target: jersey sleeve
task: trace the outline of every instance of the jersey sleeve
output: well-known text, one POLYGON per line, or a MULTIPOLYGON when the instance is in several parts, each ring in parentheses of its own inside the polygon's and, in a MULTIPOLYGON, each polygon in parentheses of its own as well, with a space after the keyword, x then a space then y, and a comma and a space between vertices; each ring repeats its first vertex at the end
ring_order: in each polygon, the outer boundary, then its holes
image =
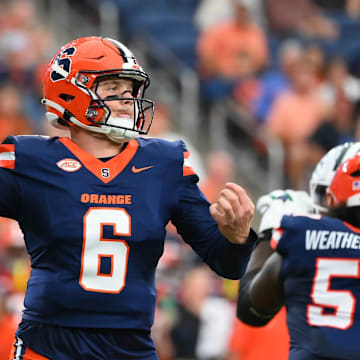
POLYGON ((18 183, 16 178, 15 171, 15 166, 16 162, 15 155, 15 146, 12 142, 10 138, 6 138, 0 146, 0 216, 10 218, 17 220, 18 216, 20 200, 20 192, 18 183))
POLYGON ((304 217, 288 215, 284 215, 281 220, 280 225, 278 228, 273 229, 271 238, 270 243, 271 247, 281 255, 283 256, 287 254, 290 248, 294 247, 297 240, 297 236, 302 230, 298 220, 304 217))
POLYGON ((293 247, 294 243, 294 239, 298 239, 304 233, 304 229, 308 228, 313 226, 313 224, 320 220, 324 221, 323 216, 316 214, 306 214, 302 215, 284 215, 281 220, 280 227, 273 230, 271 241, 270 241, 272 248, 280 253, 286 251, 286 248, 293 247))
POLYGON ((286 274, 295 268, 299 268, 299 264, 301 263, 304 252, 304 238, 306 229, 314 223, 314 215, 306 215, 302 216, 298 215, 284 215, 279 228, 273 230, 272 237, 270 243, 272 247, 282 258, 282 264, 280 274, 280 278, 285 278, 286 274))
POLYGON ((183 238, 203 260, 213 270, 219 275, 231 279, 239 279, 245 272, 249 257, 254 245, 257 238, 256 234, 252 232, 250 238, 250 242, 242 245, 232 244, 221 234, 215 221, 211 216, 209 210, 209 203, 196 184, 189 181, 185 181, 182 188, 179 202, 176 212, 171 220, 176 227, 178 232, 183 238))

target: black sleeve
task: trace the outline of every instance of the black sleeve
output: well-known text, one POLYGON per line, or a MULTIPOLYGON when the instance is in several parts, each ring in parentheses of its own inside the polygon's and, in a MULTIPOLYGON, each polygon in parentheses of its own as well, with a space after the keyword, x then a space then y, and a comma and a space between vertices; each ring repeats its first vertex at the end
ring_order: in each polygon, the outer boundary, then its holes
POLYGON ((272 229, 268 229, 266 230, 265 230, 258 234, 259 240, 258 240, 259 242, 263 241, 267 241, 270 242, 272 235, 272 229))
POLYGON ((252 280, 256 275, 260 269, 256 269, 246 273, 242 280, 240 284, 237 305, 237 318, 246 324, 252 326, 257 327, 261 327, 266 325, 276 314, 278 310, 276 311, 266 313, 258 311, 255 307, 250 298, 249 289, 252 280))
POLYGON ((282 284, 279 275, 281 264, 281 257, 275 253, 271 255, 262 268, 258 268, 248 272, 240 282, 239 292, 237 306, 237 318, 247 324, 253 326, 265 326, 276 314, 280 310, 284 303, 283 297, 282 284))

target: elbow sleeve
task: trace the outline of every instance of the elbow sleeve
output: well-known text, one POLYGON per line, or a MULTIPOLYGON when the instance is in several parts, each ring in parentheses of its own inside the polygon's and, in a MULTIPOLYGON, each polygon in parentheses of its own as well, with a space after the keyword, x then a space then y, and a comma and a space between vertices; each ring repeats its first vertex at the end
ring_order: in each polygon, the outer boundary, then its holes
POLYGON ((251 282, 260 269, 255 269, 246 274, 241 281, 239 291, 237 306, 237 318, 246 324, 252 326, 256 327, 260 327, 264 326, 276 315, 277 311, 269 313, 265 313, 261 312, 256 309, 251 301, 250 296, 249 290, 251 282))

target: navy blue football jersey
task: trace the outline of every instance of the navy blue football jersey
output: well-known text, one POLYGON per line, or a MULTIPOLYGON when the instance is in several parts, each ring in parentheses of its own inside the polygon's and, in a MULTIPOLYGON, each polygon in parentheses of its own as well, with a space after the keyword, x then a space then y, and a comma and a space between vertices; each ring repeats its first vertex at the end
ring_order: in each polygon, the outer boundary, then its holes
POLYGON ((338 219, 313 215, 315 216, 284 216, 280 228, 275 230, 271 241, 273 246, 282 257, 282 264, 280 275, 283 282, 284 296, 287 312, 287 320, 291 341, 289 358, 293 360, 332 359, 360 359, 360 347, 359 343, 360 333, 360 230, 338 219))
POLYGON ((24 303, 24 319, 57 326, 99 328, 115 328, 149 330, 153 323, 156 292, 154 276, 157 263, 163 251, 166 224, 171 220, 183 238, 217 274, 231 278, 239 278, 244 272, 253 244, 235 245, 228 242, 220 233, 208 210, 209 204, 197 186, 198 179, 192 168, 187 165, 188 152, 181 141, 172 142, 156 139, 146 139, 140 138, 130 141, 120 154, 106 161, 102 161, 88 154, 68 138, 50 138, 38 136, 8 137, 0 148, 0 216, 12 218, 18 221, 23 232, 27 250, 30 255, 32 268, 24 303))

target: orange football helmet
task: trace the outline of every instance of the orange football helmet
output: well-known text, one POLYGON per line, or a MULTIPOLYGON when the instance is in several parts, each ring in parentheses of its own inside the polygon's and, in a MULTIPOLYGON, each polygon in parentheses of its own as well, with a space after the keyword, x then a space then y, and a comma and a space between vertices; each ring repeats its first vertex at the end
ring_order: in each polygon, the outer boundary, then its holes
POLYGON ((356 154, 355 156, 347 160, 341 164, 336 172, 332 181, 330 185, 327 190, 328 202, 330 206, 335 206, 344 205, 348 207, 360 206, 360 154, 356 154))
POLYGON ((84 37, 73 41, 62 47, 54 56, 48 65, 43 78, 44 96, 42 103, 46 105, 47 111, 46 116, 50 123, 57 127, 61 125, 70 126, 75 125, 99 133, 103 133, 113 140, 131 139, 140 134, 147 134, 150 128, 154 112, 154 103, 150 100, 143 97, 150 83, 149 76, 142 69, 132 52, 123 44, 110 38, 92 37, 84 37), (105 79, 110 76, 129 79, 133 80, 133 91, 131 97, 112 97, 112 100, 123 100, 132 101, 134 106, 134 119, 112 118, 110 109, 96 91, 99 80, 105 79))

